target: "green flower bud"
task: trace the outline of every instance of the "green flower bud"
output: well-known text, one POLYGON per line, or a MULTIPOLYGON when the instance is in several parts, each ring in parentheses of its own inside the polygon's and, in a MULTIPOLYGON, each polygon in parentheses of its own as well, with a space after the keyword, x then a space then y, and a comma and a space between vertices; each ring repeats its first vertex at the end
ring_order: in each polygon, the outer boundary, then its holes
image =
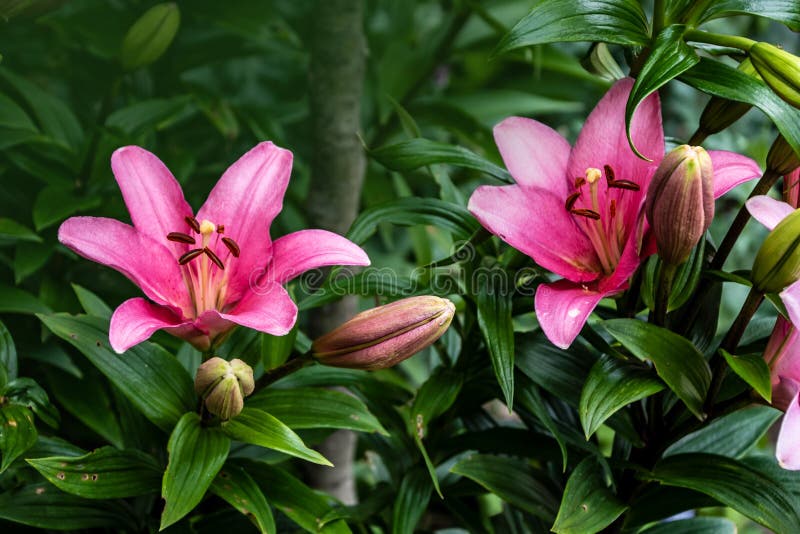
POLYGON ((800 159, 795 151, 788 143, 781 134, 775 140, 771 146, 767 156, 766 163, 767 169, 777 175, 786 175, 800 167, 800 159))
POLYGON ((203 398, 206 407, 210 413, 218 416, 223 420, 227 420, 239 414, 243 408, 244 398, 252 393, 255 387, 252 368, 240 359, 234 359, 229 362, 219 357, 212 357, 199 367, 195 379, 195 390, 198 395, 203 398))
MULTIPOLYGON (((701 114, 699 122, 699 131, 703 133, 703 137, 717 133, 725 129, 731 125, 753 107, 749 104, 717 97, 712 97, 707 104, 701 114)), ((748 75, 753 76, 757 75, 756 71, 749 59, 745 59, 738 65, 738 70, 748 75)))
POLYGON ((766 238, 758 252, 754 261, 751 273, 751 277, 754 287, 763 293, 778 293, 796 281, 800 278, 800 210, 795 210, 778 224, 766 238))
POLYGON ((788 103, 795 107, 800 108, 800 58, 775 46, 762 42, 753 45, 749 50, 750 57, 756 70, 770 88, 780 97, 788 103))
POLYGON ((393 366, 432 344, 447 330, 456 311, 452 301, 434 296, 421 296, 408 298, 362 312, 332 331, 315 340, 312 346, 313 356, 323 365, 368 370, 382 369, 393 366))
POLYGON ((120 58, 123 68, 127 71, 131 71, 155 62, 167 49, 176 35, 180 21, 180 12, 178 6, 174 3, 165 3, 155 5, 143 14, 131 27, 125 36, 121 47, 120 58))
POLYGON ((692 147, 688 145, 681 145, 667 154, 658 167, 648 189, 646 201, 646 216, 656 239, 659 257, 668 264, 678 265, 685 262, 710 225, 714 215, 713 170, 710 155, 701 147, 692 147))

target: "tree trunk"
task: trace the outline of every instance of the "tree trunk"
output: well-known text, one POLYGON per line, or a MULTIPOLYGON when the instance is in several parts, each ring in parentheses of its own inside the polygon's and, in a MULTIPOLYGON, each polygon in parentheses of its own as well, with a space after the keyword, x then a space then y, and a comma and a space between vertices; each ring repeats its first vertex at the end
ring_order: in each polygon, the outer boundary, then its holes
MULTIPOLYGON (((313 226, 345 234, 357 214, 364 176, 365 158, 357 133, 360 128, 360 107, 364 74, 366 45, 363 30, 363 0, 317 0, 314 12, 314 35, 311 45, 310 99, 313 130, 314 155, 312 162, 311 186, 307 207, 313 226)), ((311 466, 308 472, 311 484, 318 489, 325 491, 346 504, 357 503, 353 471, 356 438, 351 431, 336 431, 318 448, 336 467, 311 466)), ((312 338, 328 331, 351 317, 356 313, 356 299, 349 297, 317 310, 313 315, 310 328, 312 338)))

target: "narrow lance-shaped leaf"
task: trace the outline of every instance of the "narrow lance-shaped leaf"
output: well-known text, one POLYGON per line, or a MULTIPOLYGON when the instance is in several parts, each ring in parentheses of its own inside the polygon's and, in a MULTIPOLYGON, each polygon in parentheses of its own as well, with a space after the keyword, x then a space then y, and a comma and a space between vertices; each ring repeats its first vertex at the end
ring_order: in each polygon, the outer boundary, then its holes
POLYGON ((166 503, 161 518, 161 530, 173 524, 190 512, 201 500, 227 458, 231 441, 217 428, 203 427, 197 413, 186 413, 181 418, 172 433, 168 443, 169 462, 162 481, 162 496, 166 503))
POLYGON ((652 50, 644 63, 631 91, 626 107, 626 132, 631 149, 640 157, 644 157, 636 148, 630 136, 630 128, 631 120, 638 105, 649 95, 699 62, 699 58, 692 47, 684 42, 683 37, 686 27, 682 25, 673 25, 664 29, 657 37, 652 50))
POLYGON ((413 534, 417 524, 427 508, 433 488, 431 481, 425 471, 420 469, 414 469, 406 473, 402 481, 394 504, 392 526, 392 534, 413 534))
POLYGON ((9 331, 5 325, 0 320, 0 366, 5 367, 6 375, 8 381, 14 380, 17 376, 18 369, 17 354, 14 342, 9 331))
POLYGON ((683 401, 692 413, 700 419, 705 418, 702 409, 704 400, 711 381, 711 371, 702 354, 686 339, 666 329, 634 319, 614 319, 601 323, 605 329, 636 357, 642 360, 652 361, 658 374, 672 391, 683 401))
POLYGON ((5 404, 0 407, 0 454, 2 458, 0 465, 0 473, 6 470, 14 460, 35 444, 37 437, 37 432, 34 424, 32 412, 26 407, 16 404, 5 404))
POLYGON ((527 16, 520 20, 498 45, 495 54, 499 54, 525 46, 555 42, 580 41, 597 41, 627 45, 645 45, 649 40, 647 19, 638 1, 632 0, 542 0, 536 4, 527 16))
POLYGON ((241 467, 228 463, 223 468, 217 475, 212 484, 210 490, 216 495, 222 498, 239 511, 249 517, 254 523, 262 534, 272 534, 276 532, 276 527, 270 506, 258 485, 241 467))
POLYGON ((592 534, 605 528, 624 512, 627 508, 606 485, 601 468, 594 457, 586 457, 574 470, 567 483, 555 523, 551 529, 558 534, 592 534))
POLYGON ((782 23, 795 32, 800 31, 800 3, 793 0, 717 0, 707 3, 707 8, 699 19, 701 23, 710 20, 734 15, 747 14, 768 18, 782 23))
POLYGON ((135 450, 119 450, 112 447, 103 447, 82 456, 61 456, 31 459, 26 461, 55 486, 65 492, 89 499, 109 499, 133 497, 159 491, 162 469, 154 459, 145 453, 135 450))
POLYGON ((723 356, 733 372, 737 375, 749 385, 763 398, 768 402, 771 402, 772 391, 772 387, 769 367, 765 361, 762 354, 748 354, 739 356, 731 354, 720 348, 720 352, 723 356))
POLYGON ((507 406, 510 412, 513 408, 514 386, 514 338, 512 318, 512 294, 498 284, 490 285, 492 281, 484 279, 476 292, 478 323, 488 349, 495 375, 504 395, 507 406))

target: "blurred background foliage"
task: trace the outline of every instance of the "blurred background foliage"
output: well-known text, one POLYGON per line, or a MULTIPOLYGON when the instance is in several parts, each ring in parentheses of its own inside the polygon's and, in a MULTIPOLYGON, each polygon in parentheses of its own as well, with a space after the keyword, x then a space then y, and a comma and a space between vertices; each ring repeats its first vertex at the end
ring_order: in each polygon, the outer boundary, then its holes
MULTIPOLYGON (((73 283, 98 295, 112 308, 139 291, 117 272, 79 259, 56 241, 58 225, 70 215, 87 214, 130 220, 109 167, 110 153, 122 145, 138 144, 160 156, 181 183, 190 203, 196 209, 229 164, 262 139, 272 141, 295 152, 292 180, 271 238, 308 226, 305 202, 310 187, 310 159, 313 158, 308 98, 309 45, 314 1, 265 0, 190 0, 177 2, 181 26, 167 51, 149 66, 123 71, 119 49, 130 26, 155 2, 121 0, 33 0, 0 1, 0 318, 9 330, 20 361, 20 376, 32 377, 44 387, 61 426, 40 416, 40 435, 54 435, 88 450, 106 444, 146 443, 154 429, 136 434, 125 420, 126 402, 92 366, 56 340, 31 313, 82 310, 73 283)), ((368 153, 387 144, 419 136, 465 147, 502 166, 490 131, 505 116, 535 116, 574 140, 586 114, 611 83, 589 72, 581 64, 589 52, 589 44, 542 45, 493 58, 492 51, 500 39, 535 3, 533 0, 367 0, 364 24, 368 55, 360 135, 368 153)), ((403 196, 434 197, 465 206, 471 191, 490 180, 483 172, 438 165, 397 173, 370 157, 362 197, 363 210, 403 196)), ((382 224, 365 245, 374 265, 403 275, 452 253, 454 238, 446 228, 382 224)), ((388 478, 407 487, 405 495, 428 501, 430 486, 411 494, 407 489, 421 480, 407 461, 392 466, 392 454, 379 458, 391 444, 370 436, 362 438, 360 451, 378 450, 356 467, 362 496, 388 478)), ((665 129, 672 145, 684 142, 694 130, 706 97, 679 82, 663 89, 665 129)), ((762 162, 774 134, 761 113, 752 111, 724 133, 711 137, 706 148, 734 149, 762 162)), ((433 499, 423 527, 434 531, 443 506, 467 525, 475 517, 494 517, 500 533, 522 531, 519 514, 506 510, 500 520, 498 499, 481 499, 481 511, 433 499)), ((433 351, 377 376, 385 384, 396 384, 400 399, 408 400, 428 378, 440 359, 433 351)), ((779 24, 744 16, 713 23, 726 31, 793 47, 798 38, 779 24)), ((718 239, 748 191, 740 190, 720 204, 711 235, 718 239)), ((742 239, 729 267, 747 267, 762 235, 755 227, 742 239)), ((196 525, 198 532, 248 523, 231 508, 196 525)), ((744 294, 730 293, 721 322, 725 326, 744 294)), ((475 402, 498 396, 491 371, 481 387, 496 389, 474 395, 475 402)), ((153 338, 173 350, 181 349, 178 341, 165 335, 153 338)), ((452 354, 459 354, 455 333, 445 339, 452 354)), ((451 488, 451 496, 475 491, 465 485, 451 488)), ((523 313, 517 317, 518 330, 530 329, 523 313)), ((609 47, 620 64, 625 64, 621 48, 609 47)), ((10 477, 0 478, 0 490, 14 483, 10 477)), ((366 296, 361 305, 372 306, 379 297, 366 296)), ((227 346, 229 354, 253 345, 227 346)), ((394 531, 411 531, 416 519, 394 531)))

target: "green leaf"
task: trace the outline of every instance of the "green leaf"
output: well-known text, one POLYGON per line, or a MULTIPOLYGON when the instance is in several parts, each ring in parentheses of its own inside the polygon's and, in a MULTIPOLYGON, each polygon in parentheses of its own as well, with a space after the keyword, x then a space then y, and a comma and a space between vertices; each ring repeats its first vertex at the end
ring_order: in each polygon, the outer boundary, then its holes
POLYGON ((586 457, 572 472, 565 488, 564 493, 552 531, 561 534, 575 533, 582 534, 591 534, 600 531, 609 525, 624 512, 627 508, 607 486, 604 480, 603 472, 595 457, 586 457))
POLYGON ((59 414, 56 408, 51 404, 48 396, 44 389, 36 382, 32 378, 22 377, 14 380, 8 383, 4 395, 9 400, 14 403, 25 406, 31 409, 35 415, 43 422, 53 428, 58 428, 59 414))
POLYGON ((162 481, 162 496, 166 503, 161 517, 160 530, 178 521, 193 509, 201 500, 227 458, 231 441, 217 428, 203 427, 197 413, 186 413, 180 418, 171 435, 168 444, 169 462, 162 481))
POLYGON ((622 408, 629 404, 654 394, 664 389, 664 384, 654 376, 648 368, 612 357, 604 354, 592 368, 582 391, 579 407, 581 421, 587 440, 593 435, 606 419, 622 408))
POLYGON ((674 520, 659 523, 643 530, 639 531, 639 534, 737 534, 737 527, 733 522, 727 519, 719 517, 693 517, 695 518, 674 520))
POLYGON ((752 386, 757 393, 768 402, 771 402, 772 388, 770 374, 770 370, 764 359, 763 354, 748 354, 739 356, 731 354, 720 348, 720 352, 723 356, 733 372, 745 381, 748 385, 752 386))
POLYGON ((2 457, 0 464, 0 473, 6 470, 14 460, 35 444, 38 435, 35 426, 32 413, 27 407, 17 404, 0 405, 0 453, 2 457))
POLYGON ((749 14, 767 18, 781 22, 795 32, 800 31, 800 5, 794 0, 718 0, 707 3, 708 7, 701 17, 700 22, 705 22, 713 19, 742 14, 749 14))
POLYGON ((531 466, 522 460, 503 456, 483 455, 476 454, 461 460, 450 469, 451 472, 464 476, 474 481, 510 504, 530 513, 548 522, 553 521, 558 505, 558 501, 552 490, 543 482, 531 466))
POLYGON ((486 174, 506 183, 514 183, 509 173, 504 169, 488 161, 482 157, 463 147, 438 142, 421 138, 402 141, 398 143, 381 147, 370 151, 370 155, 380 163, 391 170, 399 172, 408 172, 424 166, 435 164, 446 164, 475 170, 486 174))
POLYGON ((21 224, 11 219, 3 217, 0 217, 0 245, 9 243, 26 242, 32 242, 39 243, 43 241, 38 235, 28 228, 21 224))
POLYGON ((709 453, 734 458, 740 458, 752 449, 781 415, 780 410, 767 406, 751 406, 737 411, 715 420, 703 428, 685 436, 668 447, 663 454, 664 457, 680 454, 691 453, 709 453))
POLYGON ((800 521, 793 501, 786 494, 779 483, 766 475, 734 459, 718 455, 694 453, 671 456, 659 461, 648 478, 666 485, 687 488, 706 494, 739 512, 756 522, 776 532, 800 532, 800 521))
POLYGON ((261 533, 272 534, 276 533, 276 525, 269 505, 257 483, 239 466, 227 463, 217 475, 210 488, 211 492, 225 500, 232 506, 245 515, 256 525, 261 533))
POLYGON ((794 108, 785 102, 763 83, 758 79, 717 61, 704 58, 696 66, 681 75, 680 79, 691 86, 713 96, 747 103, 757 107, 769 117, 779 131, 796 152, 800 154, 800 110, 794 108))
MULTIPOLYGON (((649 95, 699 62, 699 58, 692 47, 686 44, 682 37, 687 27, 680 25, 672 25, 661 31, 657 37, 652 50, 644 63, 631 91, 626 106, 625 118, 626 122, 626 133, 631 149, 640 157, 648 159, 639 152, 630 136, 630 124, 635 111, 641 102, 649 95)), ((661 154, 650 154, 649 156, 661 157, 661 154)))
POLYGON ((43 529, 78 531, 77 530, 105 527, 114 530, 135 531, 135 522, 121 502, 90 500, 61 492, 47 482, 42 482, 7 491, 0 493, 0 518, 22 524, 43 529))
POLYGON ((499 54, 521 47, 544 43, 578 41, 597 41, 627 45, 646 45, 649 41, 647 19, 639 3, 634 0, 542 0, 536 4, 529 14, 517 23, 510 32, 506 34, 498 45, 495 54, 499 54))
MULTIPOLYGON (((4 324, 0 320, 0 366, 4 367, 6 374, 6 378, 9 382, 17 377, 18 369, 18 360, 15 345, 11 336, 10 332, 4 324)), ((4 387, 0 387, 1 393, 4 387)))
POLYGON ((353 223, 346 235, 349 239, 361 245, 376 231, 378 223, 389 223, 402 226, 429 225, 452 233, 455 239, 467 239, 478 229, 479 225, 472 215, 462 206, 431 198, 405 197, 385 203, 363 211, 353 223))
POLYGON ((36 470, 62 491, 89 499, 105 499, 124 498, 158 492, 163 469, 152 457, 140 451, 134 450, 118 450, 112 447, 103 447, 80 457, 68 456, 59 456, 26 460, 36 470))
POLYGON ((340 428, 366 432, 377 432, 384 435, 389 435, 378 420, 369 411, 362 401, 351 395, 333 390, 321 388, 298 388, 290 389, 264 388, 247 400, 247 407, 262 410, 273 416, 292 429, 325 428, 340 428), (303 406, 300 411, 297 406, 303 406))
POLYGON ((711 371, 702 354, 686 339, 666 329, 634 319, 614 319, 601 323, 604 328, 637 358, 647 361, 652 361, 658 374, 670 388, 686 405, 693 414, 702 420, 705 416, 702 411, 704 400, 710 384, 711 371))
POLYGON ((351 532, 345 521, 336 518, 326 523, 325 518, 332 515, 333 510, 329 503, 328 497, 316 492, 282 469, 261 462, 249 461, 243 461, 239 464, 255 480, 270 503, 307 531, 312 533, 329 534, 343 534, 351 532))
POLYGON ((89 379, 79 379, 69 375, 58 373, 48 372, 49 388, 57 400, 67 411, 92 430, 102 437, 110 444, 123 449, 123 440, 122 431, 111 403, 111 399, 103 381, 97 379, 94 372, 89 379))
POLYGON ((89 315, 109 320, 112 314, 112 310, 99 296, 83 287, 73 283, 71 286, 85 312, 89 315))
POLYGON ((0 284, 0 313, 15 313, 26 314, 49 313, 51 312, 50 308, 45 305, 35 296, 25 291, 12 286, 8 286, 0 284))
POLYGON ((141 135, 147 131, 157 131, 183 114, 191 101, 191 96, 179 96, 172 98, 156 98, 147 100, 116 110, 107 117, 105 125, 110 128, 131 136, 141 135))
POLYGON ((289 333, 283 336, 276 336, 265 333, 261 334, 261 359, 264 366, 265 370, 273 369, 281 365, 287 361, 293 350, 298 331, 296 323, 289 333))
POLYGON ((45 243, 19 242, 16 247, 13 266, 15 283, 19 284, 27 278, 41 269, 47 262, 55 249, 53 243, 45 243))
POLYGON ((560 450, 562 461, 562 470, 566 471, 568 460, 568 451, 566 441, 544 401, 538 385, 534 383, 526 377, 516 389, 516 393, 518 400, 518 405, 531 412, 548 431, 552 434, 558 445, 560 450))
POLYGON ((477 313, 478 323, 489 353, 496 378, 504 395, 509 412, 512 410, 514 394, 514 336, 512 318, 512 294, 500 284, 489 285, 496 279, 492 275, 491 280, 481 276, 476 293, 477 313))
POLYGON ((230 437, 236 440, 276 450, 302 459, 322 465, 333 466, 329 461, 316 451, 307 447, 299 436, 283 423, 271 415, 259 409, 245 407, 241 413, 231 420, 222 423, 222 430, 230 437))
POLYGON ((76 193, 71 187, 48 186, 41 190, 37 196, 32 209, 32 217, 36 230, 40 231, 61 222, 70 216, 76 213, 91 210, 100 206, 102 201, 99 196, 83 196, 76 193))
POLYGON ((427 473, 421 469, 412 469, 404 475, 394 503, 392 525, 392 534, 413 534, 416 526, 426 510, 430 499, 433 487, 427 473))
MULTIPOLYGON (((39 130, 22 107, 5 95, 0 92, 0 131, 4 134, 12 133, 16 132, 22 135, 27 135, 29 140, 39 135, 39 130)), ((12 146, 5 141, 3 145, 0 145, 3 149, 12 146)))
POLYGON ((97 317, 82 315, 73 316, 66 314, 40 315, 39 318, 52 332, 72 345, 82 353, 150 420, 165 431, 172 428, 184 412, 193 409, 195 402, 193 382, 186 371, 174 357, 156 344, 144 342, 119 355, 113 352, 108 345, 108 321, 97 317))
POLYGON ((43 132, 61 145, 76 153, 80 148, 83 142, 83 131, 77 119, 71 110, 64 102, 39 88, 36 84, 30 82, 26 79, 13 73, 4 67, 0 72, 0 76, 16 90, 22 100, 26 102, 33 113, 43 132))

